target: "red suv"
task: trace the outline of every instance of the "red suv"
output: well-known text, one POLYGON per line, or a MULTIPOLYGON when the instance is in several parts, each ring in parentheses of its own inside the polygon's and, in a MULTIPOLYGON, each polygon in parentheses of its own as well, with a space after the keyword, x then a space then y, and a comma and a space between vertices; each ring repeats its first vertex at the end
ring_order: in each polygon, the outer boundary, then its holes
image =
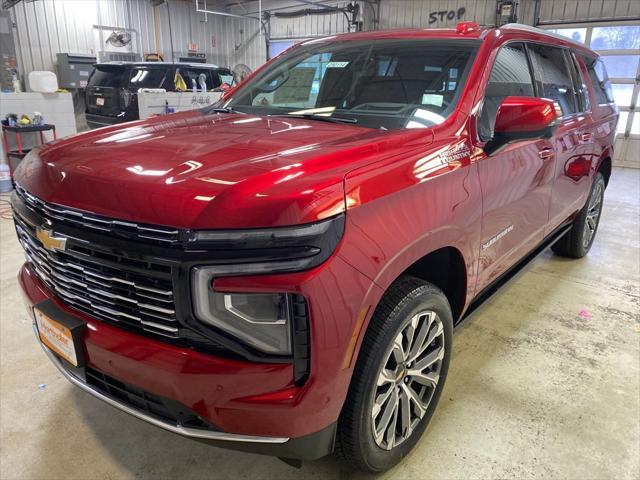
POLYGON ((32 151, 16 171, 16 191, 12 199, 17 233, 28 258, 19 275, 40 344, 65 377, 89 393, 159 427, 220 446, 276 455, 291 461, 317 458, 336 450, 357 468, 378 472, 394 465, 418 442, 436 408, 451 358, 453 329, 469 312, 538 252, 550 245, 560 255, 579 258, 592 246, 610 173, 617 114, 604 68, 594 52, 570 40, 519 24, 484 30, 469 22, 450 30, 380 31, 342 35, 303 42, 274 59, 213 107, 83 133, 32 151))

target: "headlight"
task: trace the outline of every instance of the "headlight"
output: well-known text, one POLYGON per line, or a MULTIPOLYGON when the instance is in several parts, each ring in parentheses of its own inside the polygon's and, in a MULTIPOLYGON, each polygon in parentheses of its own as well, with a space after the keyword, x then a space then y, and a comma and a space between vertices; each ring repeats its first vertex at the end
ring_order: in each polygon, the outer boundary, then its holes
POLYGON ((292 325, 290 313, 291 300, 289 295, 284 293, 246 294, 226 293, 216 292, 210 286, 196 304, 196 314, 200 321, 220 329, 232 335, 243 342, 267 354, 292 355, 291 339, 292 335, 291 331, 292 325))
POLYGON ((232 293, 218 292, 213 289, 213 279, 228 276, 270 274, 305 270, 321 264, 332 254, 344 233, 344 214, 323 221, 299 226, 262 229, 219 231, 193 231, 189 240, 190 248, 209 252, 214 264, 219 256, 226 264, 204 265, 194 267, 191 272, 192 295, 195 317, 201 322, 223 331, 244 343, 266 354, 287 356, 293 354, 292 340, 293 332, 297 327, 293 323, 293 295, 281 292, 257 293, 232 293))

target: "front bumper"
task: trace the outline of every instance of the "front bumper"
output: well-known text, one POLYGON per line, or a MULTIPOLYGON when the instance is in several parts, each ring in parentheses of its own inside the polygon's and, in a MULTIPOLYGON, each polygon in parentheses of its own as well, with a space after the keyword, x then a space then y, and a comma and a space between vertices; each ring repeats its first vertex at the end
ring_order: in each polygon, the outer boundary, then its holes
MULTIPOLYGON (((317 299, 310 302, 312 328, 317 333, 312 337, 313 357, 311 374, 306 384, 299 388, 292 383, 293 365, 289 363, 261 363, 221 358, 147 338, 103 322, 70 308, 58 300, 36 276, 28 263, 20 270, 19 279, 29 307, 50 299, 60 311, 73 316, 85 323, 82 346, 87 365, 112 377, 157 395, 179 402, 216 427, 216 430, 193 429, 159 420, 93 388, 67 368, 61 360, 44 346, 45 352, 66 378, 82 389, 124 411, 166 430, 220 446, 283 457, 308 460, 322 457, 332 451, 336 424, 347 390, 352 368, 350 360, 345 363, 345 349, 351 344, 356 318, 371 283, 337 257, 320 268, 322 275, 299 274, 279 276, 291 288, 290 282, 300 283, 299 291, 309 298, 315 290, 317 299), (342 295, 339 278, 349 282, 348 294, 342 295)), ((241 287, 242 279, 229 280, 228 288, 252 289, 250 277, 241 287)))
POLYGON ((65 378, 78 387, 86 392, 127 413, 166 430, 188 437, 211 440, 247 442, 256 443, 268 443, 279 444, 287 442, 290 439, 286 437, 267 437, 233 434, 211 430, 185 427, 178 424, 172 424, 162 421, 155 417, 145 413, 141 410, 132 407, 126 403, 104 393, 88 384, 79 377, 75 375, 65 366, 63 361, 45 345, 39 339, 37 328, 34 323, 34 332, 38 342, 49 359, 65 378))
POLYGON ((251 452, 293 459, 312 460, 330 454, 333 450, 336 428, 335 422, 319 432, 295 439, 283 437, 267 437, 244 435, 186 427, 167 423, 160 420, 92 387, 87 383, 69 371, 59 357, 39 340, 37 329, 34 323, 34 332, 38 342, 49 359, 65 378, 81 389, 99 399, 137 418, 174 433, 217 446, 251 452))

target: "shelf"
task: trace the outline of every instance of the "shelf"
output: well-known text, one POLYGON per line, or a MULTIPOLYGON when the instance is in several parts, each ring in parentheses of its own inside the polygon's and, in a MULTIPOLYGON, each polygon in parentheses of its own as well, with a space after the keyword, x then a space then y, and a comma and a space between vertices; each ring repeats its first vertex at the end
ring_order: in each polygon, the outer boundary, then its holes
POLYGON ((39 125, 35 126, 33 125, 23 126, 19 126, 11 127, 3 124, 1 126, 2 130, 9 132, 19 133, 40 132, 54 130, 55 126, 51 124, 39 125))
POLYGON ((25 157, 30 151, 30 149, 23 149, 21 154, 20 152, 16 150, 12 150, 7 152, 7 156, 9 157, 21 159, 25 157))

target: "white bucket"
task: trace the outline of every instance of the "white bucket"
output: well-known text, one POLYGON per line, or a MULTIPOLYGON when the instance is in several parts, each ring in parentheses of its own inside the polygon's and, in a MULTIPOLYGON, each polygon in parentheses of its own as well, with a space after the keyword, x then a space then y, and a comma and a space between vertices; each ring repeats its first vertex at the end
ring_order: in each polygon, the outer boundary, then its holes
POLYGON ((57 76, 53 72, 47 71, 31 71, 28 76, 30 90, 34 92, 53 93, 58 90, 58 85, 57 76))
POLYGON ((9 192, 13 189, 12 182, 8 165, 4 164, 0 164, 0 192, 2 193, 9 192))

